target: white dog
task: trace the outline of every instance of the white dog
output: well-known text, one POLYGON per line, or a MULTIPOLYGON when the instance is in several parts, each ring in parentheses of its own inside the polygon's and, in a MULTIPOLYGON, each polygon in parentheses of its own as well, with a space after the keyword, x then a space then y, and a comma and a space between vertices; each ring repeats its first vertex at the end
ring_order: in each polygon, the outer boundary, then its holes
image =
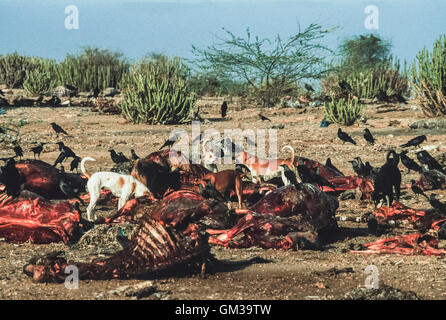
POLYGON ((90 222, 91 220, 91 212, 96 220, 95 208, 96 203, 99 198, 101 189, 104 188, 110 191, 114 196, 119 197, 118 210, 122 208, 132 195, 139 197, 151 194, 150 190, 143 184, 130 175, 125 175, 112 172, 97 172, 92 175, 87 172, 85 168, 85 161, 97 161, 89 156, 81 160, 81 172, 89 179, 87 185, 88 192, 90 193, 90 202, 87 208, 87 217, 90 222))

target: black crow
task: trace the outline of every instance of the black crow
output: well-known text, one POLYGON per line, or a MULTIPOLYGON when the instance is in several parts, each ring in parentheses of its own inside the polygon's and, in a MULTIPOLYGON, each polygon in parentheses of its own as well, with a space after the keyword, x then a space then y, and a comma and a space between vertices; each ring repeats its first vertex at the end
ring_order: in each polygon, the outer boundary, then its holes
POLYGON ((416 153, 417 154, 417 158, 419 161, 421 163, 428 166, 429 170, 437 170, 443 173, 444 174, 446 174, 446 172, 442 167, 427 151, 423 150, 416 153))
POLYGON ((160 150, 167 146, 170 148, 178 139, 179 137, 176 133, 175 135, 171 137, 167 140, 164 143, 160 148, 159 150, 160 150))
POLYGON ((337 168, 333 165, 330 158, 327 158, 326 161, 325 166, 332 169, 343 176, 345 175, 337 168))
POLYGON ((70 164, 70 171, 74 171, 76 169, 77 171, 80 162, 81 160, 81 158, 77 156, 75 157, 74 157, 70 164))
POLYGON ((310 85, 306 83, 304 85, 306 90, 309 91, 313 92, 314 90, 311 85, 310 85))
POLYGON ((270 121, 271 123, 271 120, 265 116, 260 113, 258 115, 262 121, 270 121))
POLYGON ((54 164, 52 165, 55 167, 60 163, 61 165, 62 163, 67 157, 65 152, 63 150, 59 155, 54 164))
POLYGON ((121 157, 122 162, 130 162, 130 160, 121 152, 119 152, 118 155, 119 156, 121 157))
POLYGON ((50 123, 53 129, 57 134, 62 133, 66 135, 68 135, 68 133, 62 128, 57 124, 55 122, 51 122, 53 123, 50 123))
POLYGON ((112 160, 115 164, 119 164, 130 161, 122 154, 123 153, 117 154, 114 149, 109 149, 108 151, 110 152, 110 156, 112 160))
POLYGON ((206 183, 204 187, 203 186, 200 182, 199 187, 200 194, 205 198, 208 199, 214 199, 216 200, 225 202, 225 200, 221 193, 211 184, 210 180, 206 179, 202 180, 206 182, 206 183))
POLYGON ((418 199, 418 195, 421 195, 424 196, 427 200, 428 198, 421 188, 418 186, 416 184, 415 180, 411 180, 411 189, 416 196, 417 200, 418 199))
POLYGON ((66 157, 69 158, 75 158, 76 156, 76 155, 72 150, 72 149, 67 146, 62 142, 57 142, 56 145, 57 143, 59 147, 59 151, 63 151, 64 152, 66 157))
POLYGON ((294 185, 297 190, 301 190, 303 188, 301 184, 297 181, 297 178, 294 172, 285 164, 280 164, 282 165, 278 166, 283 168, 282 173, 282 179, 285 185, 285 180, 291 181, 289 182, 294 185))
POLYGON ((29 150, 33 152, 34 154, 34 159, 37 154, 39 159, 40 157, 40 155, 43 150, 43 146, 47 143, 43 143, 41 142, 38 146, 30 148, 29 150))
POLYGON ((338 130, 337 135, 339 139, 343 141, 343 145, 345 142, 349 142, 355 145, 356 145, 356 142, 345 132, 343 132, 341 128, 338 128, 338 130))
POLYGON ((226 101, 223 101, 222 105, 221 106, 221 117, 224 118, 226 117, 227 111, 228 106, 226 101))
POLYGON ((133 161, 134 159, 134 161, 139 159, 139 156, 136 154, 134 149, 131 149, 131 157, 133 161))
POLYGON ((60 98, 59 98, 56 96, 51 96, 53 97, 49 100, 48 100, 47 104, 52 106, 55 107, 59 106, 61 102, 60 98))
POLYGON ((352 88, 348 82, 344 80, 342 80, 338 82, 339 85, 341 89, 342 89, 349 92, 352 91, 352 88))
POLYGON ((410 140, 406 143, 400 146, 404 148, 412 146, 416 147, 420 145, 422 143, 427 140, 426 136, 424 135, 420 135, 422 136, 418 136, 410 140))
POLYGON ((23 149, 19 146, 21 145, 16 144, 13 149, 13 152, 14 150, 16 156, 21 157, 19 158, 23 157, 23 149))
POLYGON ((365 128, 364 131, 363 136, 366 141, 373 145, 375 142, 375 140, 373 136, 368 128, 365 128))
POLYGON ((412 159, 407 156, 407 151, 402 151, 400 154, 401 161, 406 168, 408 168, 408 172, 406 173, 410 173, 411 170, 418 172, 422 172, 422 168, 412 159))

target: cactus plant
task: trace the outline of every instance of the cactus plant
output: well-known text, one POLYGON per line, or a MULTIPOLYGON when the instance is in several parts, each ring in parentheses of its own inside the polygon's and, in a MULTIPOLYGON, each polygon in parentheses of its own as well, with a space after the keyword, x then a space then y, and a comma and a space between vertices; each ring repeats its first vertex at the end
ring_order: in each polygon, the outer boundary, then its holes
POLYGON ((129 64, 123 59, 120 53, 111 52, 107 50, 101 50, 97 48, 85 48, 81 54, 77 55, 73 55, 69 54, 59 65, 57 69, 58 75, 58 83, 72 85, 82 91, 102 90, 108 87, 117 87, 124 74, 128 73, 129 69, 129 64))
POLYGON ((330 101, 325 103, 324 108, 324 115, 327 121, 335 123, 342 124, 348 126, 352 125, 357 119, 361 117, 364 109, 362 104, 361 104, 355 99, 350 99, 346 100, 342 98, 338 100, 334 99, 330 101))
POLYGON ((434 44, 433 50, 431 54, 426 48, 419 52, 412 66, 411 71, 412 86, 413 86, 416 98, 420 101, 424 113, 429 116, 433 116, 446 115, 446 35, 442 35, 434 44))
POLYGON ((120 86, 124 92, 124 99, 120 106, 123 117, 136 123, 163 124, 175 124, 184 123, 190 121, 192 113, 196 100, 195 94, 190 91, 187 85, 184 72, 185 66, 178 58, 172 59, 164 59, 149 63, 141 62, 133 68, 132 73, 123 77, 120 86))
POLYGON ((23 87, 28 94, 34 95, 38 95, 43 94, 53 88, 56 87, 58 82, 57 77, 57 65, 56 61, 47 59, 33 58, 32 60, 33 68, 30 70, 26 70, 26 76, 23 85, 23 87))
POLYGON ((32 63, 31 58, 26 56, 21 56, 16 52, 11 54, 7 54, 4 56, 0 55, 0 84, 4 84, 9 88, 21 88, 25 79, 26 75, 26 70, 32 70, 32 63))

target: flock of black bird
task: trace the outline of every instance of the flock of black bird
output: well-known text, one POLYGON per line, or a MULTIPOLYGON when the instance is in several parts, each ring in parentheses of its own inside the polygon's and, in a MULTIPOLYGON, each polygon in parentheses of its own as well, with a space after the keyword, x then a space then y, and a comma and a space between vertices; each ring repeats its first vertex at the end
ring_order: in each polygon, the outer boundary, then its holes
MULTIPOLYGON (((61 166, 61 170, 65 170, 61 163, 70 158, 72 159, 70 163, 70 171, 77 171, 81 160, 81 158, 75 154, 73 150, 67 146, 62 142, 56 142, 58 149, 60 153, 55 161, 53 165, 55 167, 60 164, 61 166)), ((131 149, 131 160, 126 157, 122 152, 116 153, 114 149, 109 149, 110 154, 112 161, 116 164, 120 164, 136 160, 140 158, 136 154, 134 149, 131 149)), ((0 160, 7 162, 8 160, 13 159, 17 157, 20 159, 24 156, 24 152, 22 148, 17 141, 16 143, 15 141, 13 149, 15 155, 11 157, 0 158, 0 160)), ((49 143, 41 142, 37 145, 28 150, 33 153, 34 159, 39 158, 44 148, 44 145, 49 143)), ((60 134, 69 135, 61 126, 54 122, 50 123, 52 128, 56 134, 60 134)))
MULTIPOLYGON (((359 156, 348 162, 350 162, 355 173, 359 176, 372 178, 374 181, 375 193, 375 201, 380 200, 379 194, 390 196, 388 197, 391 204, 395 194, 397 200, 399 200, 401 180, 401 173, 398 168, 399 159, 408 170, 407 173, 412 171, 424 174, 435 186, 438 182, 437 177, 432 175, 431 170, 436 170, 442 174, 446 174, 446 171, 428 151, 422 150, 416 152, 416 157, 420 164, 408 156, 408 150, 405 148, 418 147, 428 139, 425 135, 420 135, 399 146, 406 149, 397 154, 393 149, 388 154, 386 163, 381 168, 374 168, 368 161, 364 164, 359 156)), ((417 186, 415 180, 411 180, 411 189, 418 199, 419 194, 424 196, 435 209, 446 211, 446 205, 442 203, 432 194, 428 198, 424 193, 419 186, 417 186)), ((343 143, 348 142, 357 145, 357 144, 350 135, 339 128, 337 134, 338 137, 343 143)), ((369 143, 373 145, 375 143, 375 139, 369 129, 365 128, 363 134, 363 138, 369 143)), ((332 164, 329 157, 325 165, 339 172, 332 164)))

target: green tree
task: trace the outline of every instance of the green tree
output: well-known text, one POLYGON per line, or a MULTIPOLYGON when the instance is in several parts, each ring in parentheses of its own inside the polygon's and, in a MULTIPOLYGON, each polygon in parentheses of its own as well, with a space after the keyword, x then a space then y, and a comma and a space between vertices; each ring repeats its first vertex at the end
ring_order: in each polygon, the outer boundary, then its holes
POLYGON ((391 54, 391 48, 392 46, 390 42, 382 39, 380 37, 373 34, 367 35, 359 35, 346 40, 340 45, 339 50, 341 61, 340 65, 342 70, 347 73, 357 72, 361 72, 381 67, 387 67, 389 63, 392 59, 391 54))
POLYGON ((334 29, 325 29, 316 24, 313 24, 284 40, 278 34, 273 41, 267 38, 262 39, 257 36, 253 37, 248 27, 245 38, 237 36, 226 30, 226 38, 217 37, 218 43, 202 49, 193 46, 192 50, 196 57, 194 63, 202 70, 216 74, 223 78, 245 81, 251 88, 263 106, 271 106, 278 102, 282 94, 298 84, 299 80, 306 79, 319 79, 327 74, 326 54, 331 52, 328 48, 322 45, 319 40, 334 29))

